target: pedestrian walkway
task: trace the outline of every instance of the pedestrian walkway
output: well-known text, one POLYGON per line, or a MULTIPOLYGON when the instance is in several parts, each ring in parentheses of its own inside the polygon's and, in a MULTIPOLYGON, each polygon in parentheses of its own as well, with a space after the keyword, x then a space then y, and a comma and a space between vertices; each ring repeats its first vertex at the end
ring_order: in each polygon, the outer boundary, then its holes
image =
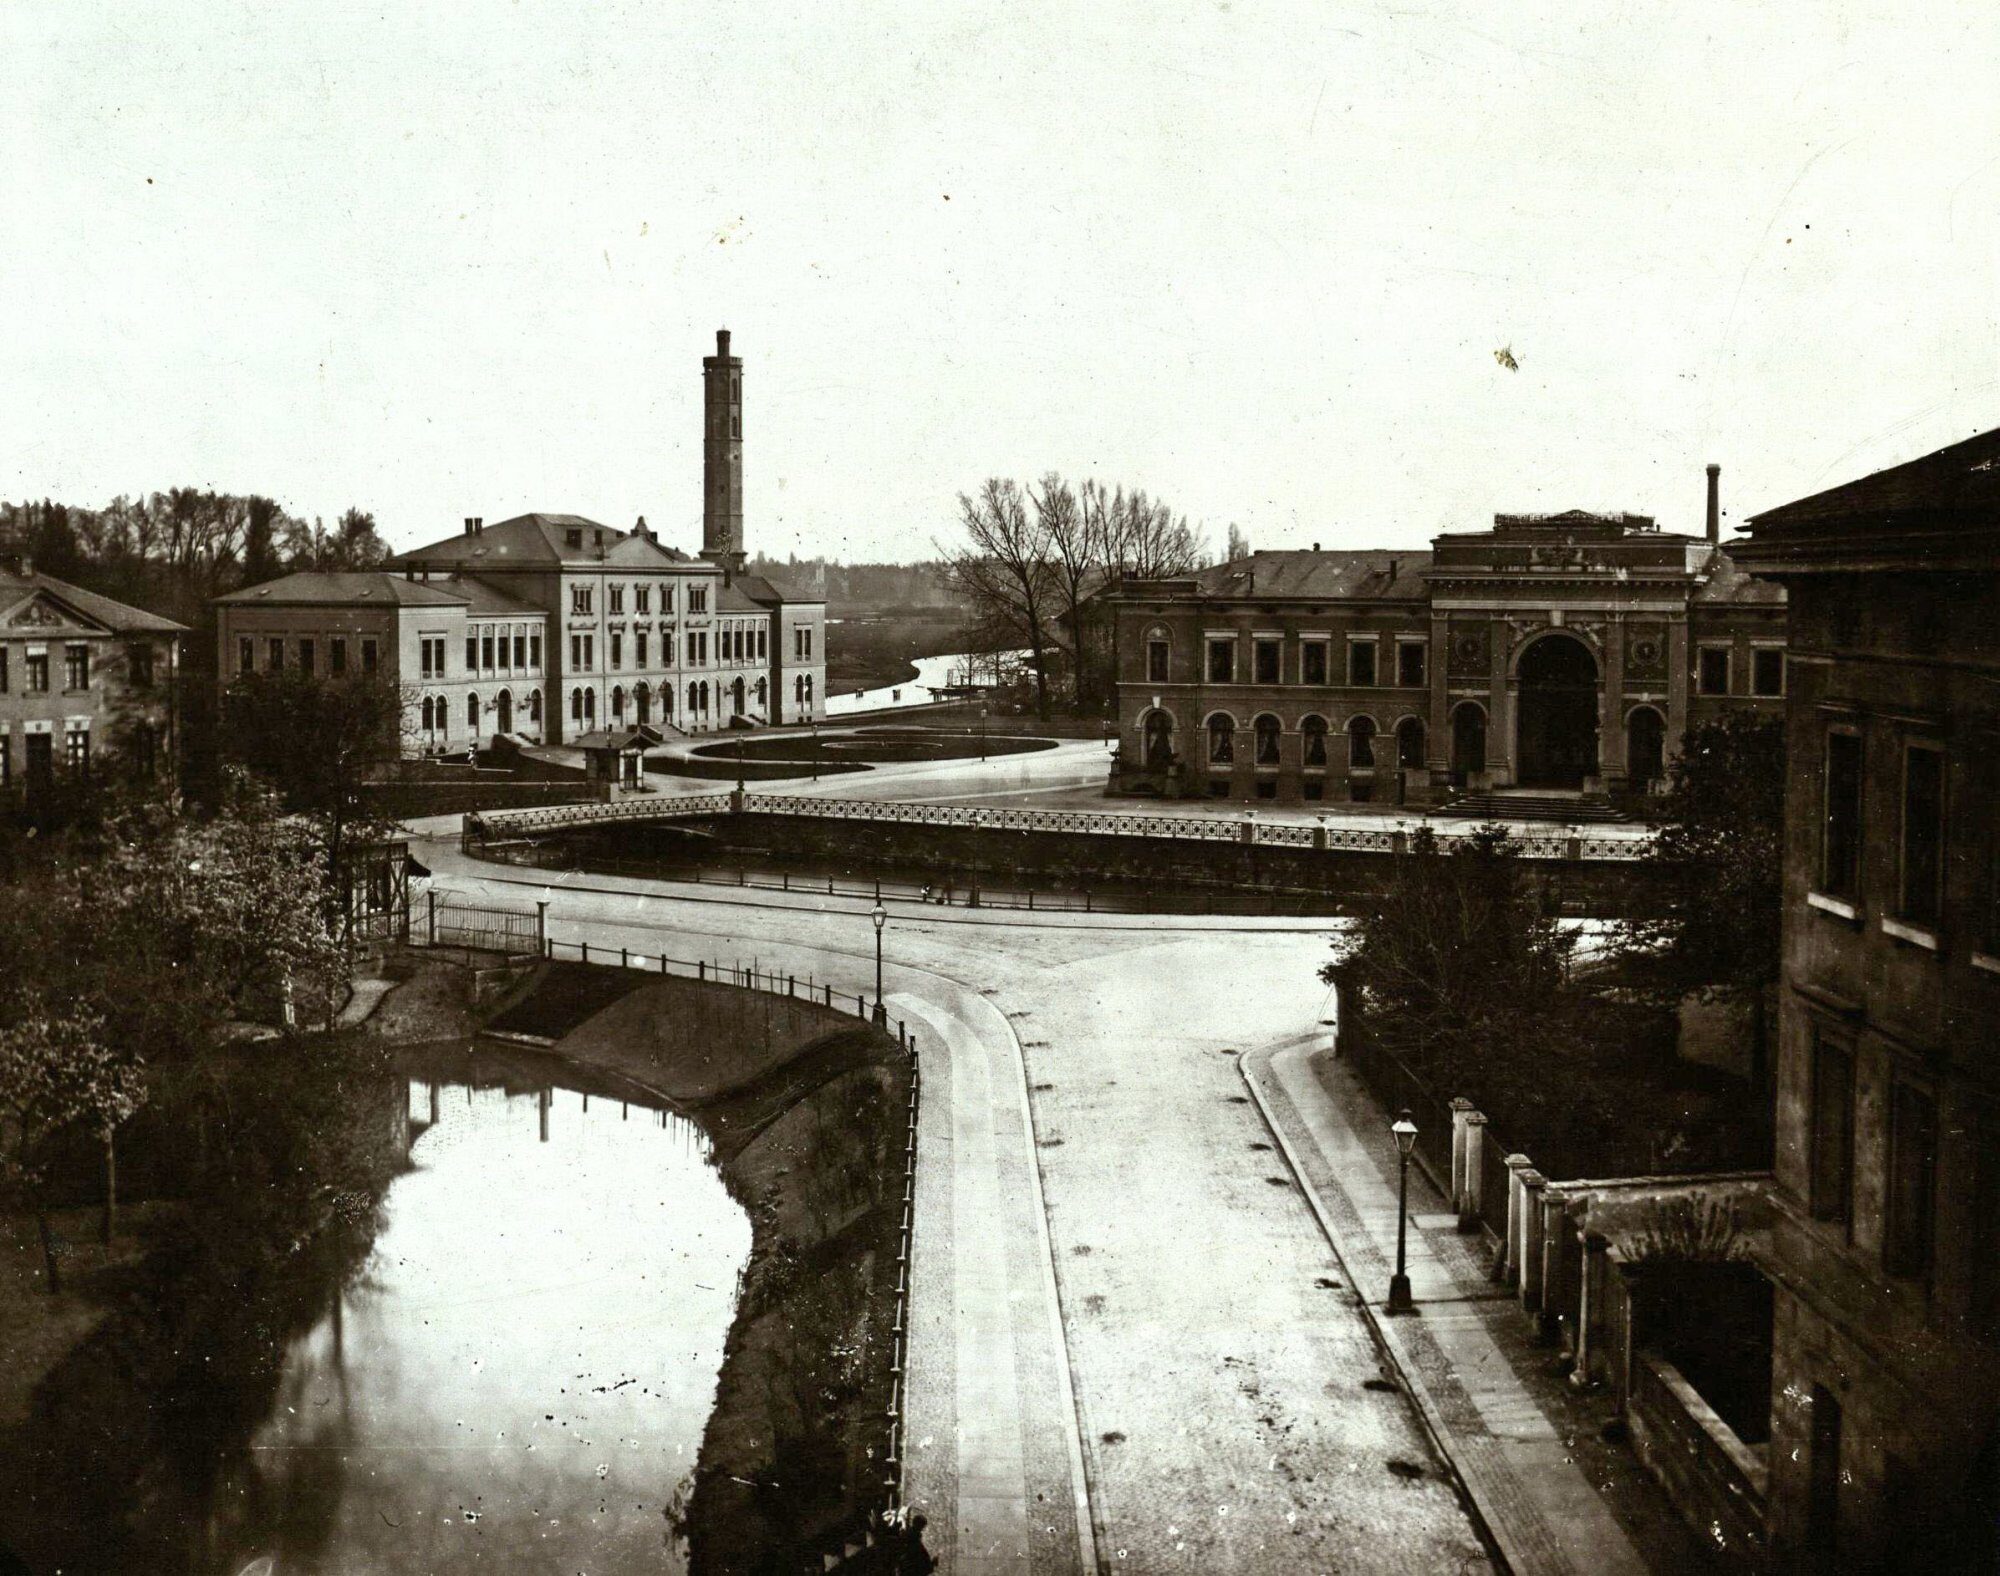
POLYGON ((1390 1119, 1344 1062, 1315 1064, 1314 1037, 1301 1037, 1245 1054, 1240 1068, 1441 1452, 1451 1463, 1514 1576, 1628 1576, 1689 1569, 1690 1539, 1661 1501, 1613 1509, 1586 1471, 1578 1433, 1595 1423, 1551 1396, 1547 1351, 1532 1345, 1516 1301, 1490 1281, 1475 1239, 1458 1235, 1455 1216, 1418 1166, 1411 1166, 1407 1254, 1416 1315, 1389 1318, 1384 1305, 1394 1262, 1398 1215, 1397 1178, 1386 1130, 1390 1119))

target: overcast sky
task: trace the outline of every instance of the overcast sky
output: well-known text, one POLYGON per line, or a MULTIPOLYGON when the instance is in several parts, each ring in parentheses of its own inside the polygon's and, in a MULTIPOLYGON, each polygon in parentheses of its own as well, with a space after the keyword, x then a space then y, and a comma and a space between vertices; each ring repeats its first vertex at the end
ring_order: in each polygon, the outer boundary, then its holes
POLYGON ((4 0, 0 18, 0 494, 88 503, 183 483, 268 493, 306 515, 369 507, 399 547, 534 507, 653 524, 681 546, 699 541, 700 359, 726 325, 745 360, 747 534, 753 549, 861 558, 918 556, 952 530, 955 494, 989 475, 1062 471, 1147 487, 1211 528, 1240 521, 1255 546, 1412 545, 1510 509, 1629 508, 1699 531, 1704 461, 1720 462, 1729 519, 2000 424, 1995 278, 2000 202, 2000 9, 1989 0, 1399 5, 1204 3, 625 4, 609 0, 4 0))

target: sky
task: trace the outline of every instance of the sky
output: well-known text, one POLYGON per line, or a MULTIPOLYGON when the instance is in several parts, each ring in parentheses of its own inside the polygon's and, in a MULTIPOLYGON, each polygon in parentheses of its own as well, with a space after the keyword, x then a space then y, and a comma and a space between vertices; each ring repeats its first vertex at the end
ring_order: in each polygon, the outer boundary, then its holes
POLYGON ((269 494, 306 516, 366 507, 399 548, 529 509, 573 512, 699 544, 701 359, 726 325, 744 362, 747 541, 753 550, 856 560, 920 557, 953 538, 957 496, 989 476, 1090 475, 1162 497, 1221 540, 1234 521, 1256 547, 1414 546, 1508 510, 1631 509, 1698 532, 1707 461, 1721 464, 1725 523, 2000 424, 2000 7, 1987 0, 1712 0, 1437 5, 1064 0, 1001 4, 625 3, 621 0, 5 0, 0 17, 0 495, 88 504, 181 484, 269 494))

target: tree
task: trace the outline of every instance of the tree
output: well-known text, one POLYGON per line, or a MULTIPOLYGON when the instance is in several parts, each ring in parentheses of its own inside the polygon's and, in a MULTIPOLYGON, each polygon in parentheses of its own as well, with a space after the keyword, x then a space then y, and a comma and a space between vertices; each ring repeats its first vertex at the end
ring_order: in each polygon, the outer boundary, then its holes
POLYGON ((1039 511, 1031 514, 1021 488, 1010 479, 989 478, 977 495, 959 494, 960 514, 967 541, 956 550, 943 552, 948 583, 968 602, 988 638, 1026 648, 1036 678, 1038 712, 1045 717, 1049 714, 1048 660, 1057 595, 1050 566, 1050 541, 1039 511))
POLYGON ((400 687, 384 677, 364 674, 316 675, 289 668, 275 673, 245 673, 232 682, 222 701, 222 734, 233 757, 275 788, 285 809, 307 816, 316 829, 328 871, 338 876, 354 844, 381 836, 386 826, 368 807, 364 787, 382 766, 398 757, 406 710, 400 687))
POLYGON ((1234 562, 1250 556, 1251 550, 1247 537, 1236 523, 1232 522, 1227 529, 1225 556, 1225 562, 1234 562))
POLYGON ((1736 715, 1690 729, 1672 766, 1662 822, 1646 856, 1662 899, 1656 912, 1623 922, 1618 942, 1632 974, 1674 1003, 1691 992, 1717 987, 1746 993, 1751 1008, 1753 1081, 1762 1088, 1766 1057, 1765 988, 1779 978, 1786 750, 1783 719, 1736 715))
POLYGON ((71 1126, 86 1125, 96 1132, 105 1146, 107 1191, 103 1231, 107 1243, 113 1230, 115 1206, 115 1131, 147 1098, 143 1069, 137 1059, 118 1054, 106 1043, 103 1020, 89 1010, 73 1006, 59 1010, 38 992, 28 991, 8 1002, 0 1026, 0 1187, 22 1199, 36 1214, 50 1294, 60 1292, 60 1264, 50 1220, 44 1163, 49 1142, 71 1126))

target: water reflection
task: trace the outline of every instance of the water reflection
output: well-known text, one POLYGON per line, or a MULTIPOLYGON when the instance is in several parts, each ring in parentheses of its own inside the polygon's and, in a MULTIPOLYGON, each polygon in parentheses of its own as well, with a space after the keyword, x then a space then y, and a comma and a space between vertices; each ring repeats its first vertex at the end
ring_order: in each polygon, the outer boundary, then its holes
POLYGON ((696 1459, 750 1236, 749 1221, 723 1188, 700 1130, 678 1116, 556 1086, 524 1091, 409 1080, 410 1170, 391 1184, 374 1250, 361 1277, 333 1296, 324 1318, 287 1348, 275 1411, 253 1436, 246 1469, 221 1517, 239 1528, 237 1563, 272 1554, 274 1576, 466 1568, 508 1573, 679 1569, 665 1510, 696 1459))

